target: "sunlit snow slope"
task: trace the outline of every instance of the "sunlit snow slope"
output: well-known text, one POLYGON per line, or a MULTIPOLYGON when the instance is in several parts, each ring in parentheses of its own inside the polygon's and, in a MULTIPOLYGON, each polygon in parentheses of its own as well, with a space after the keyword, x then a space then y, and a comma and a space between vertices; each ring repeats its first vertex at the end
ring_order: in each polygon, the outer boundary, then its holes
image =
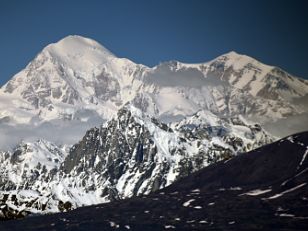
POLYGON ((93 40, 79 36, 69 36, 44 48, 26 67, 3 86, 0 91, 0 128, 2 148, 12 148, 16 142, 27 137, 42 137, 51 141, 72 144, 89 128, 111 118, 125 103, 130 102, 148 114, 156 116, 166 122, 179 120, 192 115, 198 111, 207 110, 221 117, 241 115, 255 122, 259 122, 277 136, 281 136, 307 129, 308 94, 308 81, 295 77, 276 67, 267 66, 252 58, 232 52, 223 55, 209 62, 197 64, 186 64, 175 61, 166 62, 152 68, 140 64, 136 64, 127 59, 117 57, 101 45, 93 40), (50 135, 46 130, 66 135, 56 138, 50 135), (68 134, 68 129, 74 130, 72 138, 68 134))

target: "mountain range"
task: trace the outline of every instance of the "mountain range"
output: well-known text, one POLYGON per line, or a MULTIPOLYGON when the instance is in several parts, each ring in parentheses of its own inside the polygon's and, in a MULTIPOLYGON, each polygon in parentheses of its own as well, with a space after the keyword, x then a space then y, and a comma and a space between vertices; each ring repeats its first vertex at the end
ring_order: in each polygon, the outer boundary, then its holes
POLYGON ((266 65, 248 56, 230 52, 211 61, 197 64, 188 64, 175 61, 165 62, 153 67, 137 64, 125 58, 119 58, 94 40, 78 36, 68 36, 57 42, 47 46, 22 70, 0 88, 0 219, 10 219, 36 214, 67 211, 83 206, 113 201, 153 193, 207 166, 220 161, 227 161, 242 153, 250 151, 273 142, 279 138, 297 132, 308 130, 308 81, 291 75, 279 68, 266 65))
POLYGON ((199 113, 171 126, 160 122, 156 119, 145 114, 133 106, 127 105, 120 109, 115 117, 98 128, 89 129, 81 140, 66 151, 43 139, 33 143, 22 142, 13 152, 3 152, 0 161, 0 203, 3 219, 22 217, 30 214, 60 212, 83 206, 116 200, 150 193, 168 186, 176 180, 220 160, 226 160, 242 152, 248 151, 272 142, 273 138, 269 135, 257 124, 248 124, 238 117, 222 120, 209 113, 205 115, 199 113))
POLYGON ((101 45, 93 40, 79 36, 68 36, 58 42, 47 46, 28 64, 26 68, 19 72, 0 89, 0 127, 3 141, 0 147, 11 148, 26 136, 35 138, 40 137, 58 143, 73 144, 79 140, 86 130, 110 119, 123 106, 129 102, 146 113, 153 116, 166 123, 178 121, 199 111, 210 111, 220 117, 236 116, 240 115, 247 119, 260 124, 273 135, 281 137, 297 132, 307 130, 308 86, 308 81, 291 75, 277 67, 265 65, 250 57, 232 52, 228 53, 208 62, 197 64, 187 64, 176 61, 165 62, 151 68, 141 64, 137 64, 125 58, 119 58, 101 45), (63 135, 57 139, 45 130, 52 130, 63 135), (74 136, 66 132, 67 128, 74 130, 74 136), (14 134, 16 138, 12 140, 14 134))
POLYGON ((308 133, 306 132, 284 138, 276 142, 247 153, 239 155, 227 161, 220 161, 179 180, 168 187, 146 196, 141 196, 119 201, 80 208, 70 212, 36 217, 30 217, 25 219, 0 223, 0 230, 103 230, 222 230, 308 230, 308 192, 307 188, 308 170, 308 133))

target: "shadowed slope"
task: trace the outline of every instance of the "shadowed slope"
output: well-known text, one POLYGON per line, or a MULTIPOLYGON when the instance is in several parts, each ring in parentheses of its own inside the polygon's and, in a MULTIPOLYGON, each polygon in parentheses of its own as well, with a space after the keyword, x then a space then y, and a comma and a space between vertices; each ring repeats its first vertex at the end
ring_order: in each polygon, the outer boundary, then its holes
POLYGON ((30 218, 22 220, 4 222, 0 224, 0 230, 114 230, 161 230, 165 229, 188 230, 308 230, 308 157, 308 132, 286 138, 248 153, 240 155, 226 162, 222 162, 212 165, 176 182, 170 186, 151 195, 105 204, 81 208, 71 212, 30 218))

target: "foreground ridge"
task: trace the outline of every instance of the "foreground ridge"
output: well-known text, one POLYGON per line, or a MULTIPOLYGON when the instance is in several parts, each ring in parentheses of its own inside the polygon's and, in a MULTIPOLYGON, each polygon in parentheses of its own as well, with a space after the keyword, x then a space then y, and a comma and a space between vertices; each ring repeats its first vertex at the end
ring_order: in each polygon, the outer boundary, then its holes
POLYGON ((23 143, 13 152, 4 153, 0 163, 1 170, 0 215, 3 219, 10 219, 38 213, 51 213, 70 210, 82 206, 112 201, 139 195, 145 195, 163 188, 169 185, 175 181, 219 160, 226 160, 240 153, 251 150, 269 143, 273 140, 258 124, 250 124, 239 117, 221 119, 209 112, 200 112, 178 123, 167 125, 148 115, 131 105, 127 105, 120 109, 115 117, 98 128, 93 128, 87 131, 84 137, 67 151, 41 139, 34 143, 23 143))
POLYGON ((178 181, 166 188, 146 196, 134 197, 130 199, 99 205, 81 208, 71 212, 30 218, 0 223, 1 230, 17 230, 21 227, 25 230, 113 230, 118 229, 125 230, 129 229, 136 230, 162 230, 166 229, 189 230, 308 230, 308 183, 308 160, 307 156, 308 148, 308 131, 288 137, 245 154, 237 156, 227 161, 222 161, 207 167, 178 181))

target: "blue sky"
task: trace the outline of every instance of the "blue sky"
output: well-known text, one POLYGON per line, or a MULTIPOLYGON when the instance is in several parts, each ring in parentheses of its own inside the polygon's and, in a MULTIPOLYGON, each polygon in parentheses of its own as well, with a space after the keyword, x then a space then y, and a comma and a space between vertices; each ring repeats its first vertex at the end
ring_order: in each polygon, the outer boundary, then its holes
POLYGON ((231 50, 254 57, 265 63, 278 66, 293 74, 308 79, 308 7, 304 0, 277 1, 271 0, 224 0, 209 1, 203 0, 151 0, 145 1, 129 0, 91 1, 53 0, 48 1, 30 0, 26 1, 6 0, 0 0, 0 85, 2 85, 16 73, 27 65, 43 47, 68 35, 75 34, 89 37, 99 42, 118 56, 129 58, 135 62, 153 66, 163 61, 172 60, 177 60, 185 62, 205 62, 231 50))

